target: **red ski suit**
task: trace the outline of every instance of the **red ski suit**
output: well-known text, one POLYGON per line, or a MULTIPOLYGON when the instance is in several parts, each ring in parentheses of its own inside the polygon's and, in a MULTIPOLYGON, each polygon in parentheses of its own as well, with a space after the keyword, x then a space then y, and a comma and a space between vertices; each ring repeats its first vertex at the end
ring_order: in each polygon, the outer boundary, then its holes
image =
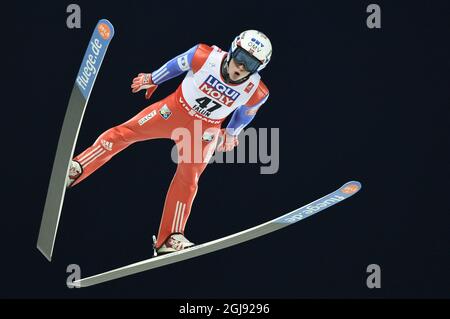
MULTIPOLYGON (((230 106, 231 102, 221 106, 218 116, 197 112, 191 103, 186 100, 189 95, 184 88, 191 83, 199 88, 202 83, 196 82, 203 71, 205 77, 208 72, 223 81, 218 74, 204 67, 209 60, 209 68, 218 68, 211 60, 225 57, 226 53, 205 45, 200 45, 195 54, 192 63, 192 69, 175 92, 163 99, 147 107, 131 119, 102 133, 97 139, 93 145, 74 158, 83 167, 83 174, 71 185, 74 186, 82 181, 108 161, 115 155, 133 143, 152 139, 163 138, 173 139, 177 146, 178 156, 184 160, 178 162, 177 169, 169 188, 166 198, 156 244, 159 248, 172 233, 184 233, 185 228, 198 187, 198 181, 217 145, 219 130, 223 121, 238 105, 230 106), (180 128, 190 132, 190 139, 177 133, 180 128), (190 145, 191 151, 185 154, 190 145)), ((248 106, 256 105, 268 95, 267 89, 257 75, 249 79, 244 86, 235 87, 231 86, 231 90, 238 92, 242 103, 248 106)), ((206 86, 208 96, 219 101, 217 93, 213 92, 206 86)), ((197 94, 203 94, 200 90, 197 94)), ((233 97, 239 96, 234 93, 233 97)))

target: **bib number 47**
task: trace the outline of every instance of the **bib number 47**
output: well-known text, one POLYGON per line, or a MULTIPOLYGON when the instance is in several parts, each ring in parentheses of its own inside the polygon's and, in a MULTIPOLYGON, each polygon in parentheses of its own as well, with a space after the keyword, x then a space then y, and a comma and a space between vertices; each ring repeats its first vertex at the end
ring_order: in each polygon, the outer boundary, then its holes
POLYGON ((202 109, 211 113, 218 109, 222 106, 221 104, 215 101, 214 101, 207 97, 202 97, 195 100, 199 104, 194 107, 199 107, 202 109))

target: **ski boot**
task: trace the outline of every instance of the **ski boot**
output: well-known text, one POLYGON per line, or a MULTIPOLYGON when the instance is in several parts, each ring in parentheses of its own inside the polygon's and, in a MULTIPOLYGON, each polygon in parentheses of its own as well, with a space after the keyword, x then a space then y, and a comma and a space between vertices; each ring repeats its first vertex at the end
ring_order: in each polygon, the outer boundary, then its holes
POLYGON ((195 244, 189 241, 183 234, 179 233, 172 233, 166 240, 159 248, 156 248, 156 236, 153 236, 153 242, 154 256, 156 256, 170 253, 180 251, 189 247, 191 247, 195 245, 195 244))
POLYGON ((70 188, 74 181, 80 177, 83 172, 83 169, 80 163, 76 161, 72 160, 70 165, 69 172, 69 173, 66 179, 66 188, 70 188))

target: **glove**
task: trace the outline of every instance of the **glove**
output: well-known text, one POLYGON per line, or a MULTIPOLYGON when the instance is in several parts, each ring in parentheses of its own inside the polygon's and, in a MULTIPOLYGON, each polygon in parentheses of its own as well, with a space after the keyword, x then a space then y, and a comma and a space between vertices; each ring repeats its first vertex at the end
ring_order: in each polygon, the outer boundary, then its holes
POLYGON ((219 136, 222 140, 218 143, 217 150, 218 151, 223 152, 223 151, 227 152, 230 151, 239 144, 238 137, 236 136, 231 135, 226 132, 226 129, 221 129, 219 136))
POLYGON ((139 92, 140 91, 144 89, 146 90, 145 98, 148 100, 156 89, 159 86, 153 83, 151 73, 139 73, 138 76, 133 79, 133 83, 131 84, 132 92, 133 93, 139 92))

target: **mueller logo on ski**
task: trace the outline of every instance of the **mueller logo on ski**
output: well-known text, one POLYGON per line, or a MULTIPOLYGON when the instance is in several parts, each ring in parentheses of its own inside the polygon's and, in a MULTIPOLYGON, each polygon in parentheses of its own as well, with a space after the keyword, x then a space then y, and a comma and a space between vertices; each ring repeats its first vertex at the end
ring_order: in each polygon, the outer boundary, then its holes
POLYGON ((231 107, 233 103, 237 100, 241 93, 227 86, 210 74, 207 79, 200 85, 200 90, 207 95, 213 98, 222 104, 226 106, 231 107))
POLYGON ((341 201, 347 198, 339 195, 337 195, 327 197, 320 201, 317 201, 295 211, 280 219, 278 222, 283 223, 294 223, 303 219, 320 211, 341 201))

